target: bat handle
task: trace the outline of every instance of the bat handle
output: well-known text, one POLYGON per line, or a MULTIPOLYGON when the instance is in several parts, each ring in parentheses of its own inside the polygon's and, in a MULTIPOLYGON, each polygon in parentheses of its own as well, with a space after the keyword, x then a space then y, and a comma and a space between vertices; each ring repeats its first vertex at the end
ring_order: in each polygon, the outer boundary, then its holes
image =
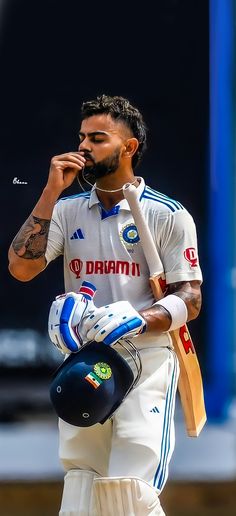
POLYGON ((160 258, 155 245, 153 239, 150 229, 146 220, 145 220, 143 212, 141 208, 137 189, 130 183, 126 183, 123 187, 123 194, 128 203, 136 225, 146 260, 150 271, 150 276, 159 276, 163 274, 163 265, 160 258))

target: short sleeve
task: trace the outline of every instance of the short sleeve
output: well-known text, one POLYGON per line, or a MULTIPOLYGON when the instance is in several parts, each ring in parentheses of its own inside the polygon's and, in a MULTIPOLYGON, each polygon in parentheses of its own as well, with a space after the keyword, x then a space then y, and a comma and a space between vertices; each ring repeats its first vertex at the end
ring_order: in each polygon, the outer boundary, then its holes
POLYGON ((54 208, 50 225, 47 246, 45 255, 47 264, 63 253, 64 249, 64 236, 58 208, 58 204, 56 204, 54 208))
POLYGON ((160 253, 164 268, 167 284, 183 281, 198 280, 202 282, 202 272, 199 264, 198 249, 196 226, 192 217, 187 210, 182 210, 169 214, 163 226, 160 241, 160 253))

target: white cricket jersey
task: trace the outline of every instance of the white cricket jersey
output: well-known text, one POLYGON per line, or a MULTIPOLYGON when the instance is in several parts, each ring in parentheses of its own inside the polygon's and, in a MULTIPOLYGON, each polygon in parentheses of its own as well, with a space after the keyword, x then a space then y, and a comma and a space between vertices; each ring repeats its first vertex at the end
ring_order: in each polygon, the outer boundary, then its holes
MULTIPOLYGON (((46 256, 47 264, 61 254, 64 254, 64 270, 65 292, 78 291, 82 281, 86 280, 93 283, 97 288, 95 303, 97 307, 121 300, 128 300, 138 311, 149 307, 155 302, 149 283, 149 271, 132 215, 127 201, 124 199, 108 211, 103 208, 93 187, 92 192, 86 192, 60 199, 55 206, 50 226, 46 256)), ((202 275, 198 260, 196 228, 192 217, 186 209, 178 202, 161 193, 154 190, 145 184, 141 177, 138 189, 140 205, 147 221, 163 265, 167 284, 183 281, 202 280, 202 275)), ((149 345, 170 345, 170 338, 168 333, 162 334, 159 338, 152 334, 145 333, 134 340, 135 345, 143 343, 142 347, 149 345)))

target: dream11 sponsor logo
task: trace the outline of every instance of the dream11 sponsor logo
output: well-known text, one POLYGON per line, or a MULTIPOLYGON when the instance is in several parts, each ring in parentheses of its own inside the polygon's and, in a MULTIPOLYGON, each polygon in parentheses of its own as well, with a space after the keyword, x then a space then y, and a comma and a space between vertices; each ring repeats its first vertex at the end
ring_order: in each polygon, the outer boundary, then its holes
POLYGON ((140 276, 140 266, 138 263, 125 261, 115 260, 106 260, 102 261, 98 260, 91 260, 83 261, 78 258, 74 258, 69 264, 69 269, 76 275, 76 279, 79 279, 83 268, 83 273, 87 275, 94 274, 123 274, 127 276, 140 276))
POLYGON ((199 266, 198 265, 198 257, 196 249, 192 247, 190 247, 185 249, 184 254, 185 259, 190 263, 191 268, 199 266))

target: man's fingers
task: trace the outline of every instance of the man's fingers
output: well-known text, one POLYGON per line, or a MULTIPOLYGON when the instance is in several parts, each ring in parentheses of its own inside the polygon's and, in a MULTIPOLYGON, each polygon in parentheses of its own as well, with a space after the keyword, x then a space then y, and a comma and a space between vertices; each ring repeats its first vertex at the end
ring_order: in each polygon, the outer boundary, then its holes
POLYGON ((127 316, 125 312, 123 313, 118 314, 114 317, 110 317, 112 316, 107 314, 97 320, 96 322, 88 332, 87 335, 88 340, 93 340, 94 338, 97 342, 102 341, 105 336, 116 328, 120 326, 134 318, 133 314, 129 316, 130 315, 127 316))
POLYGON ((52 162, 59 162, 65 160, 78 161, 78 160, 83 162, 84 164, 86 161, 83 155, 80 154, 75 152, 71 152, 69 153, 64 153, 60 155, 54 156, 54 159, 53 157, 52 162))
POLYGON ((68 169, 72 169, 81 170, 84 166, 84 164, 82 163, 77 163, 69 161, 60 161, 62 162, 58 162, 58 164, 56 168, 59 168, 64 170, 68 168, 68 169))

